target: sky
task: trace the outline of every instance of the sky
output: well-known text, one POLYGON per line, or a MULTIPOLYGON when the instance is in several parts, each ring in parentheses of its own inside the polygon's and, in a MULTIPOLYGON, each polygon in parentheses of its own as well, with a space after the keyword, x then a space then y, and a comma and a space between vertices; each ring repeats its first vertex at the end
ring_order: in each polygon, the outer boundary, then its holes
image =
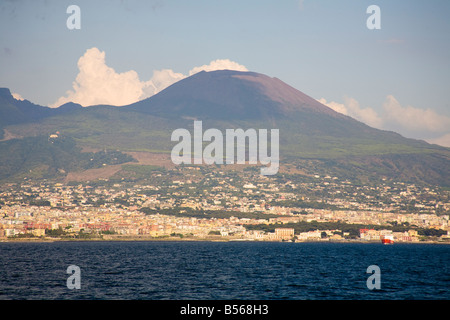
POLYGON ((243 1, 195 0, 191 1, 161 0, 100 0, 92 1, 70 0, 0 0, 0 87, 8 87, 17 99, 26 99, 41 105, 55 107, 71 100, 85 106, 99 104, 125 105, 152 96, 175 82, 203 70, 207 71, 225 69, 259 72, 277 78, 334 109, 376 128, 395 131, 407 137, 420 139, 450 147, 450 100, 447 95, 450 88, 450 0, 339 0, 249 0, 243 1), (369 29, 367 19, 379 22, 381 29, 369 29), (373 4, 379 7, 380 15, 376 17, 367 8, 373 4), (72 5, 79 7, 79 15, 68 9, 72 5), (79 30, 67 26, 79 21, 79 30))

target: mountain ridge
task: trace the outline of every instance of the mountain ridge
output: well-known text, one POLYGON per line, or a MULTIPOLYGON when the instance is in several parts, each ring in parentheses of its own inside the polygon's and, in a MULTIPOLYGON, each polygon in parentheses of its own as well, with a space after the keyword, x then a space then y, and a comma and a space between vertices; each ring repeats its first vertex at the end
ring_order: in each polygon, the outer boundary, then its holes
POLYGON ((63 105, 57 108, 52 108, 35 104, 27 100, 18 100, 13 97, 9 88, 0 88, 0 129, 5 126, 14 124, 38 121, 51 116, 67 113, 82 108, 82 106, 78 104, 70 102, 63 105))
POLYGON ((175 83, 154 96, 126 106, 134 110, 159 115, 173 114, 174 111, 179 112, 181 116, 194 116, 196 111, 203 116, 207 116, 216 119, 260 118, 266 116, 286 116, 295 111, 306 110, 323 113, 337 117, 343 116, 312 98, 276 78, 271 78, 265 75, 254 72, 223 70, 208 72, 203 71, 175 83), (230 111, 231 107, 232 115, 221 111, 230 111), (205 86, 209 90, 204 90, 205 86), (225 110, 220 110, 221 106, 225 110))
MULTIPOLYGON (((441 184, 450 182, 450 149, 413 139, 406 138, 397 133, 373 128, 348 116, 338 113, 309 96, 278 79, 254 72, 222 70, 222 71, 201 72, 177 82, 151 97, 135 103, 119 107, 104 105, 85 107, 72 103, 65 104, 55 109, 35 105, 28 101, 17 101, 11 95, 9 89, 0 89, 0 114, 8 115, 0 124, 0 129, 6 128, 11 137, 45 136, 57 132, 73 138, 77 146, 90 148, 118 150, 125 152, 143 151, 169 153, 174 144, 170 140, 171 132, 178 128, 192 129, 194 119, 203 121, 204 129, 251 128, 280 129, 280 158, 300 166, 310 159, 315 159, 324 165, 332 163, 348 173, 366 171, 366 176, 371 176, 372 172, 441 184), (367 162, 366 167, 360 165, 367 162)), ((7 145, 0 141, 0 150, 7 152, 26 152, 12 142, 7 145)))

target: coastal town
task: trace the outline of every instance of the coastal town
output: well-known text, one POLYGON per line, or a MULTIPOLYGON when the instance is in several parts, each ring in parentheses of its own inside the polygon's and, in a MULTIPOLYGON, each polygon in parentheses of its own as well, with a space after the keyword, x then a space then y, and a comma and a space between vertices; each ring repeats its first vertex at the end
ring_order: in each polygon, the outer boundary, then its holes
POLYGON ((25 181, 18 183, 6 183, 0 186, 0 241, 117 240, 166 240, 261 241, 379 241, 385 236, 391 236, 395 242, 450 242, 450 213, 449 190, 387 180, 380 184, 368 185, 356 184, 346 179, 325 175, 304 176, 283 174, 273 177, 262 176, 252 167, 231 171, 209 166, 184 166, 170 170, 154 168, 142 179, 128 179, 120 178, 66 183, 51 181, 25 181))

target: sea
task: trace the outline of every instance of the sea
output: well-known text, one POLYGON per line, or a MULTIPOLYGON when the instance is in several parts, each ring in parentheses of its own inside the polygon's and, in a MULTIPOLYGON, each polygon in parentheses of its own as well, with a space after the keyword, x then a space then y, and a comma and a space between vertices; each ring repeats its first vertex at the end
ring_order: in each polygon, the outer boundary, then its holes
POLYGON ((380 243, 329 243, 265 242, 139 241, 79 241, 75 242, 0 242, 0 300, 230 300, 448 300, 450 296, 450 245, 436 244, 404 244, 384 245, 380 243))

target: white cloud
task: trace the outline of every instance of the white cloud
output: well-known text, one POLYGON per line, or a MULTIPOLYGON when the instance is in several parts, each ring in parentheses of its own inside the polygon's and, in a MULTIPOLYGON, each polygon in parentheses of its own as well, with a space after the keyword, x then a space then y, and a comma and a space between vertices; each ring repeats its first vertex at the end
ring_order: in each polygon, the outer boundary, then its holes
POLYGON ((376 112, 375 110, 369 107, 365 108, 361 108, 358 101, 353 98, 344 97, 344 104, 332 101, 327 103, 326 99, 322 98, 317 101, 329 107, 335 111, 351 117, 365 123, 370 126, 377 128, 381 128, 383 124, 383 121, 376 112))
POLYGON ((185 78, 185 76, 181 73, 176 73, 170 69, 164 69, 162 70, 154 70, 152 78, 148 81, 143 83, 143 93, 139 100, 147 98, 163 90, 174 83, 185 78))
POLYGON ((351 116, 354 115, 356 119, 369 125, 376 128, 382 128, 383 124, 383 120, 380 117, 375 110, 370 107, 362 108, 360 107, 359 102, 352 98, 345 98, 346 104, 347 107, 351 116))
POLYGON ((421 109, 410 106, 403 106, 390 94, 383 105, 385 116, 384 114, 385 121, 394 125, 399 125, 405 129, 418 131, 441 132, 450 131, 450 117, 440 115, 433 110, 429 109, 421 109))
POLYGON ((192 75, 202 71, 228 70, 245 71, 249 71, 246 67, 235 62, 231 61, 227 59, 219 59, 217 60, 212 61, 207 65, 203 65, 199 67, 196 67, 189 71, 189 75, 192 75))
MULTIPOLYGON (((65 96, 59 98, 51 107, 57 107, 68 102, 74 102, 86 106, 101 104, 106 104, 118 106, 130 104, 152 96, 156 94, 174 83, 187 77, 187 76, 181 73, 177 73, 170 69, 155 70, 151 79, 147 81, 140 81, 139 77, 136 71, 132 70, 122 73, 118 73, 112 68, 107 65, 105 61, 105 53, 94 47, 87 50, 83 56, 79 59, 78 64, 79 72, 73 84, 72 90, 67 91, 65 96)), ((189 71, 189 76, 201 71, 209 71, 229 69, 231 70, 248 71, 246 67, 237 63, 227 59, 211 61, 208 65, 196 67, 189 71)))
POLYGON ((132 70, 122 73, 118 73, 112 68, 107 66, 105 62, 105 53, 94 47, 87 50, 83 56, 79 59, 78 64, 79 72, 73 84, 73 90, 67 91, 67 95, 58 99, 52 107, 56 107, 68 102, 74 102, 85 106, 101 104, 123 105, 136 102, 142 94, 142 84, 136 72, 132 70))
POLYGON ((417 138, 425 136, 431 136, 442 135, 436 138, 430 138, 426 139, 427 142, 447 147, 450 147, 450 117, 441 115, 430 109, 422 109, 411 106, 402 106, 394 96, 388 95, 382 106, 383 111, 380 115, 373 109, 369 107, 365 108, 361 108, 359 104, 355 99, 346 97, 343 103, 333 101, 327 102, 325 98, 318 99, 319 102, 329 107, 335 111, 354 118, 371 126, 379 129, 392 130, 413 138, 417 138))
POLYGON ((426 141, 430 143, 440 145, 440 146, 449 147, 450 149, 450 133, 448 133, 440 137, 431 139, 426 139, 426 141))
POLYGON ((320 98, 322 99, 318 99, 319 102, 327 106, 337 112, 346 115, 348 115, 348 111, 345 105, 337 102, 332 101, 328 102, 327 101, 325 98, 320 98))
MULTIPOLYGON (((183 79, 187 77, 181 73, 175 73, 172 69, 154 70, 152 78, 148 81, 144 83, 143 88, 143 94, 140 98, 140 100, 147 98, 163 90, 168 87, 174 83, 183 79)), ((244 71, 248 71, 246 67, 235 62, 227 59, 221 59, 212 61, 207 65, 203 65, 199 67, 195 67, 189 71, 189 76, 190 76, 202 71, 229 70, 244 71)))
POLYGON ((450 130, 450 117, 441 115, 430 109, 422 109, 410 106, 402 106, 394 96, 388 95, 383 105, 383 112, 380 116, 372 107, 361 108, 358 101, 353 98, 344 97, 344 103, 341 103, 332 101, 328 102, 325 98, 318 99, 319 102, 342 114, 350 116, 367 124, 374 127, 379 128, 395 127, 414 131, 445 132, 450 130))
POLYGON ((21 101, 25 100, 20 94, 16 93, 14 93, 10 94, 14 97, 13 98, 19 101, 21 101))

